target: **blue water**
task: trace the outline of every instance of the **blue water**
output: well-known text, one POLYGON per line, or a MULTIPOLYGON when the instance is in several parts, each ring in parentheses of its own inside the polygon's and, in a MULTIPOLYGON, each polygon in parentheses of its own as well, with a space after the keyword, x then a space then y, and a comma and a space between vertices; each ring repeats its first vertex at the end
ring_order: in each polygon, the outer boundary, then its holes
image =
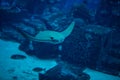
MULTIPOLYGON (((54 59, 58 64, 60 63, 61 64, 57 66, 61 69, 62 62, 66 62, 75 66, 79 67, 81 72, 86 68, 90 68, 101 72, 106 73, 111 75, 120 76, 120 37, 119 39, 120 33, 120 1, 118 0, 0 0, 0 39, 10 41, 16 42, 20 44, 19 49, 20 50, 24 51, 27 55, 31 56, 35 56, 40 59, 54 59), (66 37, 65 34, 67 33, 62 33, 62 31, 65 31, 73 21, 75 23, 74 27, 70 34, 66 37), (45 31, 49 31, 54 32, 54 31, 57 33, 52 33, 42 34, 42 38, 44 37, 43 41, 41 38, 36 37, 40 32, 44 32, 45 31), (60 39, 61 34, 62 35, 62 39, 60 39), (56 34, 58 33, 59 35, 56 34)), ((64 79, 65 76, 69 73, 68 77, 69 76, 73 78, 72 80, 80 80, 78 79, 74 79, 73 76, 75 77, 73 73, 78 76, 79 75, 77 71, 75 71, 70 68, 70 71, 65 69, 67 68, 63 69, 62 77, 61 75, 60 79, 64 79)), ((38 80, 49 80, 53 79, 53 75, 52 78, 49 76, 51 73, 55 74, 54 72, 59 69, 56 68, 55 69, 55 70, 48 72, 47 75, 40 75, 39 73, 40 76, 44 76, 44 78, 38 80)), ((18 54, 15 58, 16 59, 20 57, 21 58, 18 54)), ((88 75, 85 80, 89 80, 89 79, 88 75)), ((69 80, 67 76, 65 80, 69 80)), ((56 74, 60 73, 56 71, 56 74)), ((56 80, 59 80, 59 78, 56 78, 56 80)), ((14 79, 12 80, 16 80, 18 79, 14 79)), ((38 67, 37 70, 39 70, 38 67)), ((79 79, 82 80, 84 79, 79 79)))

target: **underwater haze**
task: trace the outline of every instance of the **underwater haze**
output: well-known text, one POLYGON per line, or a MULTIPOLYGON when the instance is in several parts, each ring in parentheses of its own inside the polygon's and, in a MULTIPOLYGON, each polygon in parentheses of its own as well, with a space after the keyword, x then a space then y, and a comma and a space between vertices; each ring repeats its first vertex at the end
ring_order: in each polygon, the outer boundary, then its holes
POLYGON ((120 0, 0 0, 0 80, 120 80, 120 0))

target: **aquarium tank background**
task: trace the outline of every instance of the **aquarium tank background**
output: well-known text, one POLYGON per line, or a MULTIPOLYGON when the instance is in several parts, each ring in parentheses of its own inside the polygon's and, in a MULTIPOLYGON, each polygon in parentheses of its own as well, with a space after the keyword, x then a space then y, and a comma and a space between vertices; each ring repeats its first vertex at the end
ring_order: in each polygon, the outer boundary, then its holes
MULTIPOLYGON (((32 71, 37 73, 37 78, 29 78, 27 77, 35 76, 32 72, 28 71, 21 71, 21 73, 29 75, 30 76, 22 77, 18 74, 15 74, 9 79, 5 79, 0 76, 0 80, 92 80, 92 76, 91 76, 83 71, 87 68, 107 74, 113 76, 120 77, 120 0, 0 0, 0 40, 7 41, 20 44, 18 48, 19 50, 24 52, 26 55, 20 54, 16 54, 17 52, 10 56, 9 59, 14 60, 21 61, 27 59, 27 56, 35 57, 39 60, 54 60, 57 64, 57 65, 48 70, 39 66, 37 66, 31 69, 32 71), (41 73, 42 70, 45 73, 41 73)), ((13 74, 12 72, 16 72, 14 68, 12 70, 8 70, 9 74, 13 74)), ((111 80, 106 78, 105 80, 111 80)), ((120 79, 114 79, 116 80, 120 80, 120 79)), ((1 41, 0 45, 2 45, 1 41)), ((1 59, 2 61, 2 57, 0 57, 1 59)), ((28 64, 32 64, 32 62, 28 64)), ((14 47, 16 46, 11 46, 14 47)), ((3 76, 6 77, 8 76, 3 76)))

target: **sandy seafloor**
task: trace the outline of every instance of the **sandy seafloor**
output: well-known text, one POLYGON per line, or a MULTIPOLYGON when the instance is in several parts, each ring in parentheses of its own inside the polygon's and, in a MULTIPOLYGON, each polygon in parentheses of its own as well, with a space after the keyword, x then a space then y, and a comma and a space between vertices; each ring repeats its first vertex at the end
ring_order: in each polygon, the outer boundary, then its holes
MULTIPOLYGON (((38 73, 31 70, 36 67, 46 68, 46 70, 48 70, 56 65, 58 64, 53 60, 41 60, 33 56, 29 56, 27 55, 23 52, 18 49, 18 48, 20 44, 13 42, 0 40, 0 80, 38 80, 38 73), (14 54, 21 54, 27 56, 27 58, 22 60, 14 60, 9 57, 14 54), (14 78, 11 78, 15 76, 17 76, 18 79, 12 79, 14 78)), ((89 74, 91 78, 90 80, 120 80, 120 77, 118 77, 106 74, 96 71, 89 69, 85 69, 87 70, 83 71, 89 74)))

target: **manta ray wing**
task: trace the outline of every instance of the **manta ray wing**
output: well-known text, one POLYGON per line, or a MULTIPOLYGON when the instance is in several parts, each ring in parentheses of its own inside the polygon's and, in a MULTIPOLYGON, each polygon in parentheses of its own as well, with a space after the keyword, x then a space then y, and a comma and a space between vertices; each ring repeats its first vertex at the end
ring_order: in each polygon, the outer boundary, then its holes
POLYGON ((75 25, 75 21, 74 21, 67 27, 69 28, 67 28, 63 31, 60 33, 63 34, 65 38, 69 36, 73 30, 73 29, 75 25))

